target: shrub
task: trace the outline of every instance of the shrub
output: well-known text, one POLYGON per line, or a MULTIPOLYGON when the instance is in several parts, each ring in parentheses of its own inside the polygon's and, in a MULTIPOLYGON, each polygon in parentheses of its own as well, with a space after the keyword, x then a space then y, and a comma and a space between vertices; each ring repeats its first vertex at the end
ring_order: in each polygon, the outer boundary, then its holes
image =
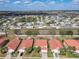
POLYGON ((64 48, 60 49, 60 55, 66 55, 66 52, 64 48))
POLYGON ((28 35, 38 35, 40 33, 38 31, 34 30, 29 30, 25 33, 28 35))

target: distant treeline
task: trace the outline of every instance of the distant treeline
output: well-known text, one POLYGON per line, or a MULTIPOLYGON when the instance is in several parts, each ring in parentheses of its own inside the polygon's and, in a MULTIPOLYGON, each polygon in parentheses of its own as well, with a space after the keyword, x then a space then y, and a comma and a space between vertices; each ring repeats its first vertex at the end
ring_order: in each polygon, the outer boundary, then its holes
POLYGON ((3 15, 11 16, 14 15, 18 16, 19 15, 52 15, 55 14, 53 15, 60 13, 70 13, 74 14, 72 13, 77 14, 75 13, 79 14, 79 10, 51 10, 49 11, 0 11, 0 16, 3 15))

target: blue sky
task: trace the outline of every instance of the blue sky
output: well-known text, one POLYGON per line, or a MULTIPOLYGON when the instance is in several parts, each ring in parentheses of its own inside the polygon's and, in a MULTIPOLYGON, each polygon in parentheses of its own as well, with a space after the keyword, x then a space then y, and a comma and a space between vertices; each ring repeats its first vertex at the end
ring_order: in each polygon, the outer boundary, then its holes
POLYGON ((20 10, 18 11, 22 10, 20 11, 29 10, 79 10, 79 0, 0 0, 0 9, 1 11, 5 11, 9 10, 13 11, 18 10, 16 11, 20 10))

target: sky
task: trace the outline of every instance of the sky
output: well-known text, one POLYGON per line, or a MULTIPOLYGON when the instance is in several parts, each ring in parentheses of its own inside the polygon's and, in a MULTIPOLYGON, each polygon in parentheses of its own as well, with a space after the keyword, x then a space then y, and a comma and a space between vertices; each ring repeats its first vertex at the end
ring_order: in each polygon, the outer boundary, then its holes
POLYGON ((20 11, 33 10, 79 10, 79 0, 0 0, 0 11, 20 11))

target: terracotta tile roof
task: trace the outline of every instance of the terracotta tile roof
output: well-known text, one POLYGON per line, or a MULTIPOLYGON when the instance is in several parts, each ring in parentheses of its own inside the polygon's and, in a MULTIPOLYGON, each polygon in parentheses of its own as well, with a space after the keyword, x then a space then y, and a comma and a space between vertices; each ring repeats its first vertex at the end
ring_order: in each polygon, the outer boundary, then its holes
POLYGON ((49 41, 50 47, 53 51, 53 49, 58 49, 62 48, 62 45, 60 41, 56 39, 52 39, 49 41))
POLYGON ((7 44, 8 49, 11 49, 16 50, 16 49, 18 46, 20 42, 20 41, 17 37, 13 39, 7 44))
POLYGON ((64 42, 64 44, 69 45, 67 46, 75 47, 77 51, 78 49, 79 51, 79 40, 69 39, 65 39, 64 42))
POLYGON ((31 38, 26 38, 28 39, 23 40, 19 48, 23 49, 22 48, 24 49, 27 48, 32 47, 33 41, 31 38))
POLYGON ((77 40, 69 39, 65 39, 64 42, 65 43, 70 46, 79 46, 79 42, 78 44, 77 40))
POLYGON ((1 45, 4 41, 4 38, 2 37, 0 37, 0 43, 1 45))
POLYGON ((41 48, 46 47, 47 47, 47 40, 35 40, 35 42, 34 46, 41 47, 41 48))

